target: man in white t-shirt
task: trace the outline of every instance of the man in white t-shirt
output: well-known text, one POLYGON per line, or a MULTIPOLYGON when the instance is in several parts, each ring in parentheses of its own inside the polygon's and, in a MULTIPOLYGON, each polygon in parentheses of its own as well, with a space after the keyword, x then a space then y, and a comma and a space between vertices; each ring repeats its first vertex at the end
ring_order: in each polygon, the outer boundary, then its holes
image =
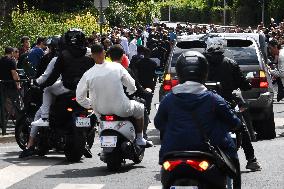
MULTIPOLYGON (((101 114, 114 114, 121 117, 129 117, 133 116, 136 121, 135 127, 137 135, 136 140, 136 144, 142 146, 148 146, 149 143, 143 138, 144 116, 144 105, 136 101, 129 99, 126 95, 122 86, 126 87, 126 91, 131 95, 137 90, 135 85, 135 81, 128 72, 121 64, 109 62, 104 62, 104 51, 102 46, 96 43, 92 48, 92 56, 97 64, 86 72, 81 79, 77 87, 76 94, 76 98, 78 103, 82 106, 86 108, 92 108, 96 113, 101 114), (89 99, 87 95, 89 91, 89 99)), ((109 51, 110 56, 112 57, 115 50, 111 47, 109 51)))

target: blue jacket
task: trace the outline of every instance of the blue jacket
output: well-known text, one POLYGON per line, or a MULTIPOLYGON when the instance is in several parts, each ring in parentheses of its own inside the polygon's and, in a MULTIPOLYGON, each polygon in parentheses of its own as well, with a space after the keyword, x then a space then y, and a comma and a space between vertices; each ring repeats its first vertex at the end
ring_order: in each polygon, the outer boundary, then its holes
POLYGON ((185 83, 177 86, 173 88, 173 92, 169 93, 161 102, 158 111, 154 120, 155 127, 164 134, 159 156, 160 158, 160 164, 165 153, 173 151, 198 150, 206 150, 203 137, 198 127, 197 122, 199 122, 204 128, 213 145, 217 145, 227 153, 231 157, 237 158, 237 153, 235 144, 229 133, 230 130, 240 126, 241 122, 231 110, 225 101, 222 97, 212 92, 207 90, 205 86, 199 83, 189 81, 185 83), (192 112, 195 111, 196 119, 193 119, 192 112))

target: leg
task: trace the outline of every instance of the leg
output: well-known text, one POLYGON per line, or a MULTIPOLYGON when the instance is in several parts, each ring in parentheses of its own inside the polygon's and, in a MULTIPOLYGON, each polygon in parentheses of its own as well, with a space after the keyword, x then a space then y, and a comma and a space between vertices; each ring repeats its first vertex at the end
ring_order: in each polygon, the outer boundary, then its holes
POLYGON ((48 120, 50 107, 52 103, 54 96, 57 96, 61 94, 69 92, 70 90, 65 88, 63 85, 62 81, 57 81, 57 82, 52 85, 53 86, 48 87, 44 90, 43 97, 43 103, 41 107, 41 119, 38 120, 33 122, 32 125, 35 126, 48 126, 49 124, 48 120))
POLYGON ((138 102, 131 100, 131 104, 133 108, 133 116, 135 119, 135 128, 137 137, 136 139, 136 143, 137 145, 146 146, 151 146, 153 145, 148 142, 147 144, 147 142, 143 137, 144 119, 144 105, 138 102))
POLYGON ((255 157, 254 150, 249 134, 246 128, 244 128, 242 132, 242 147, 244 151, 246 158, 248 162, 246 167, 247 169, 256 170, 260 170, 261 168, 255 157))
POLYGON ((234 180, 234 189, 241 189, 241 175, 240 166, 239 159, 236 158, 232 158, 232 160, 235 166, 237 171, 237 175, 235 179, 234 180))

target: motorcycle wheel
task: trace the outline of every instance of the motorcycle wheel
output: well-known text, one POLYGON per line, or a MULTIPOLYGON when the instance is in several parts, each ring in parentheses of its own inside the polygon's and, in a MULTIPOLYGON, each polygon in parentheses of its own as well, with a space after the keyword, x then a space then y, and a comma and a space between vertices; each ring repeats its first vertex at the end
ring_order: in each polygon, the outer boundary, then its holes
POLYGON ((49 128, 41 128, 39 131, 39 133, 37 145, 37 155, 40 156, 46 156, 44 155, 48 154, 49 150, 48 140, 49 128))
POLYGON ((30 129, 30 125, 33 119, 32 117, 28 117, 26 114, 22 113, 21 115, 20 113, 18 120, 16 121, 15 130, 15 138, 17 143, 22 150, 26 149, 27 144, 29 139, 30 129))
POLYGON ((107 169, 110 171, 119 171, 117 170, 121 169, 122 165, 122 159, 118 156, 120 155, 115 156, 117 155, 114 155, 110 157, 106 160, 107 165, 107 169))
POLYGON ((89 147, 91 149, 93 145, 95 137, 95 133, 96 131, 97 130, 94 129, 90 130, 90 131, 87 135, 87 144, 89 147))
POLYGON ((144 157, 145 148, 143 148, 139 155, 134 157, 133 161, 136 165, 137 164, 141 163, 144 157))
POLYGON ((64 153, 66 158, 69 162, 79 162, 81 158, 82 157, 86 142, 86 137, 84 132, 85 131, 77 128, 74 128, 74 131, 72 135, 70 135, 66 136, 66 144, 64 149, 64 153))

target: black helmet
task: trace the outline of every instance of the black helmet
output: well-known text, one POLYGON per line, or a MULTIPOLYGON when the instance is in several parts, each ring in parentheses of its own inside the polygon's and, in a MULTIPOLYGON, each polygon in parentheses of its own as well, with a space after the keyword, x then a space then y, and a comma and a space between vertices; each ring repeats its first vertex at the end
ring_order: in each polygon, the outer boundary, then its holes
POLYGON ((187 81, 193 81, 201 83, 205 83, 207 79, 208 71, 208 63, 205 57, 200 52, 194 51, 187 51, 180 55, 177 61, 176 68, 177 75, 180 83, 183 83, 187 81))
POLYGON ((50 48, 52 52, 55 52, 59 50, 59 46, 60 46, 59 44, 61 39, 62 38, 58 35, 50 37, 46 40, 46 45, 50 48))
POLYGON ((71 46, 84 47, 85 45, 86 40, 85 35, 82 31, 83 30, 78 29, 74 28, 76 29, 71 29, 67 31, 64 35, 65 44, 68 46, 71 46))

